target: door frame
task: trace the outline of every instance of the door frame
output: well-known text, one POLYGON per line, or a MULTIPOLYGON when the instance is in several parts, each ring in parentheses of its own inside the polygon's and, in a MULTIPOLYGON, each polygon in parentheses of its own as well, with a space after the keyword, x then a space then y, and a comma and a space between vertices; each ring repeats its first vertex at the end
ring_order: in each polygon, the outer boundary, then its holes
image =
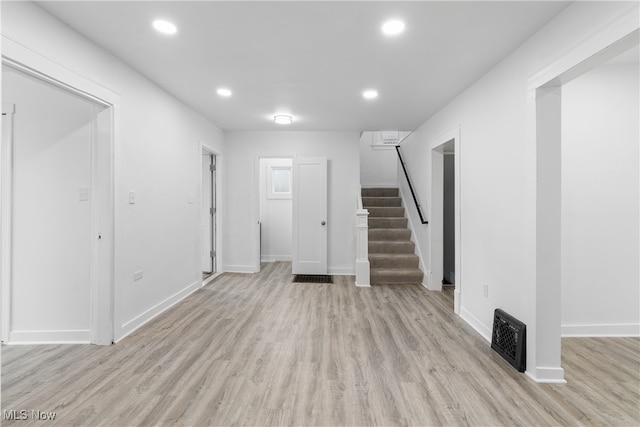
MULTIPOLYGON (((114 339, 114 328, 117 318, 114 308, 115 291, 114 286, 114 251, 115 245, 114 222, 114 192, 117 185, 114 172, 115 148, 120 126, 120 96, 110 90, 24 46, 3 35, 2 40, 2 64, 104 107, 103 111, 94 119, 95 138, 92 145, 91 166, 91 229, 90 338, 91 343, 102 345, 112 344, 114 339)), ((12 227, 10 214, 12 210, 10 194, 5 195, 5 186, 11 184, 12 168, 9 158, 0 172, 3 190, 2 204, 1 208, 3 213, 2 224, 3 246, 7 245, 2 252, 0 262, 3 272, 0 282, 2 302, 2 311, 0 333, 2 341, 10 343, 11 322, 11 241, 12 227)))
POLYGON ((444 167, 444 152, 445 146, 452 143, 454 147, 455 158, 454 163, 454 186, 455 216, 454 220, 455 238, 455 271, 454 312, 459 315, 461 306, 463 292, 462 255, 461 200, 461 143, 460 138, 461 128, 459 127, 436 138, 430 146, 431 160, 431 208, 429 230, 431 234, 430 244, 428 290, 442 291, 443 263, 443 237, 444 233, 443 210, 444 199, 443 195, 444 183, 443 175, 444 167))
MULTIPOLYGON (((251 268, 251 272, 258 273, 261 271, 261 234, 260 211, 260 206, 261 202, 260 197, 260 163, 261 159, 292 159, 292 165, 298 155, 286 152, 281 154, 267 153, 259 153, 254 156, 254 165, 253 170, 254 174, 253 179, 253 193, 252 198, 253 204, 252 208, 253 216, 252 222, 254 227, 253 231, 252 258, 253 262, 251 268)), ((292 166, 292 183, 294 178, 294 172, 292 166)))
POLYGON ((561 86, 636 45, 640 34, 640 24, 638 20, 638 4, 636 3, 618 17, 592 33, 563 56, 528 78, 526 115, 527 135, 525 158, 527 162, 527 176, 532 177, 524 189, 527 195, 527 216, 526 243, 523 256, 528 260, 526 275, 528 294, 524 296, 530 302, 526 320, 528 325, 527 366, 526 374, 538 383, 566 383, 561 362, 561 251, 560 245, 561 223, 560 179, 561 175, 561 86))
MULTIPOLYGON (((203 155, 210 155, 215 159, 216 171, 214 186, 212 188, 214 203, 216 210, 213 227, 215 228, 215 234, 213 234, 213 242, 212 248, 217 252, 213 266, 213 272, 203 283, 207 283, 221 273, 221 259, 222 255, 221 246, 222 240, 218 231, 221 229, 221 219, 222 213, 219 202, 221 199, 221 175, 222 163, 221 158, 222 156, 220 152, 211 148, 205 144, 199 141, 199 148, 197 160, 199 174, 197 188, 198 188, 199 208, 200 213, 205 200, 202 199, 202 179, 204 171, 202 169, 202 159, 203 155)), ((201 255, 204 236, 199 231, 197 240, 198 248, 197 253, 201 255)), ((202 279, 202 271, 199 271, 200 278, 202 279)), ((202 265, 198 261, 198 266, 202 265)))

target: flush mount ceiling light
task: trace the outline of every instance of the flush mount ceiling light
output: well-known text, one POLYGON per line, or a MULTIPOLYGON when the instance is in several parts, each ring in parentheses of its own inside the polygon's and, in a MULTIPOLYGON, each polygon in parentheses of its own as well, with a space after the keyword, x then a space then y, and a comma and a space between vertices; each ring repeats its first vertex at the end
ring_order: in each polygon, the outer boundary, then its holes
POLYGON ((286 115, 275 115, 273 119, 276 124, 284 124, 282 125, 291 124, 292 122, 292 116, 286 115))
POLYGON ((232 95, 232 91, 226 88, 220 88, 218 89, 217 90, 217 94, 220 96, 225 97, 229 97, 232 95))
POLYGON ((175 34, 177 31, 177 27, 172 23, 168 21, 159 19, 158 20, 154 20, 152 24, 155 29, 159 32, 160 32, 164 34, 175 34))
POLYGON ((389 20, 383 24, 382 29, 383 33, 390 36, 394 36, 399 34, 403 32, 405 28, 405 23, 400 20, 389 20))
POLYGON ((378 94, 379 93, 375 90, 371 89, 367 90, 365 90, 362 94, 362 96, 366 99, 373 99, 377 98, 378 94))

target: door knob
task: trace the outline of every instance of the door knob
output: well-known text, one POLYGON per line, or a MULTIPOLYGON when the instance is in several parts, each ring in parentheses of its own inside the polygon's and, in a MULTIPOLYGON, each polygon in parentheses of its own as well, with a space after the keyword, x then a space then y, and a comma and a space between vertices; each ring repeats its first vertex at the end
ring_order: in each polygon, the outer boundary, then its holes
POLYGON ((322 225, 324 226, 326 223, 325 221, 322 221, 321 224, 322 225))

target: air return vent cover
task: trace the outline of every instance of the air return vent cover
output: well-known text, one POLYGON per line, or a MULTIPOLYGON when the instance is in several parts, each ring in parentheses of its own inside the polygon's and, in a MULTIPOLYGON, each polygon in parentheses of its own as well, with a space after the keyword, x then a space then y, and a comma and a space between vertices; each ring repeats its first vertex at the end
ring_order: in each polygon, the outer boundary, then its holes
POLYGON ((494 310, 494 317, 491 347, 520 372, 524 372, 526 368, 526 325, 500 309, 494 310))

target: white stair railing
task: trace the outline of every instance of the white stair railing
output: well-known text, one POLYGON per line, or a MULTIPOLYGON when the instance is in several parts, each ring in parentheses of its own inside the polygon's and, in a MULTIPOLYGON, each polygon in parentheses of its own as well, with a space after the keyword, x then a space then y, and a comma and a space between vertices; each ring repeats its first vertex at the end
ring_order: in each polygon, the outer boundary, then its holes
POLYGON ((361 189, 359 186, 356 207, 356 233, 357 245, 356 272, 355 285, 361 287, 370 287, 370 265, 368 257, 368 210, 363 208, 361 189))

